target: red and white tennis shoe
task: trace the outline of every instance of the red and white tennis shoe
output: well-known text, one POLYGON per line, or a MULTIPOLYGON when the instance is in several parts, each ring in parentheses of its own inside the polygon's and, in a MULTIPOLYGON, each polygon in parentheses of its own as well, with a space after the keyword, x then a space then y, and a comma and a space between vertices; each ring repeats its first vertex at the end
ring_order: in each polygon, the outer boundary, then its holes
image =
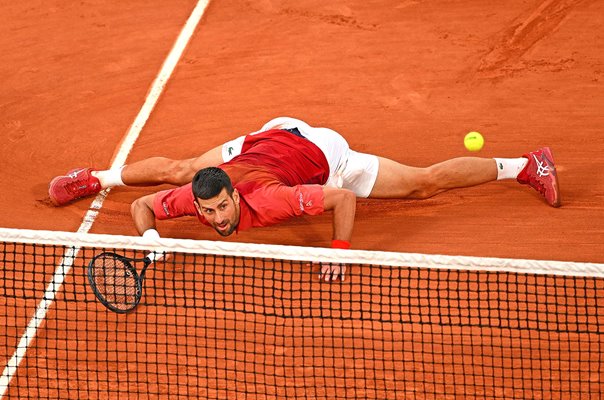
POLYGON ((51 200, 55 205, 59 206, 67 204, 77 199, 99 193, 102 189, 99 180, 91 174, 93 168, 81 168, 70 171, 65 175, 56 177, 49 183, 49 195, 51 200))
POLYGON ((517 181, 522 184, 527 184, 536 190, 546 199, 547 203, 553 207, 559 207, 561 204, 557 174, 552 154, 549 147, 543 147, 541 149, 522 155, 529 160, 527 164, 517 177, 517 181))

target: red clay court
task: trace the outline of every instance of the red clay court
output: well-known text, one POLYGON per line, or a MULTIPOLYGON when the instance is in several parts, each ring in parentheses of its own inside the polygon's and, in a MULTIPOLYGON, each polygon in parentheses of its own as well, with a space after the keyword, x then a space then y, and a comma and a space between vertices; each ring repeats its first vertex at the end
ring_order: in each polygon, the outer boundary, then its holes
MULTIPOLYGON (((510 181, 444 193, 425 201, 359 200, 352 244, 354 249, 466 256, 604 263, 604 112, 604 2, 592 0, 514 0, 505 2, 400 0, 396 1, 212 1, 211 1, 126 161, 130 162, 153 156, 189 159, 234 137, 256 130, 275 116, 290 116, 343 133, 353 149, 385 156, 409 165, 424 166, 453 157, 470 155, 463 147, 462 137, 469 131, 480 131, 487 141, 479 157, 515 157, 545 145, 552 147, 558 170, 563 202, 561 209, 549 208, 536 192, 510 181)), ((4 138, 0 169, 0 227, 76 232, 92 203, 89 198, 61 208, 51 206, 46 193, 49 180, 75 167, 108 168, 145 101, 155 78, 197 2, 193 0, 112 2, 103 0, 73 2, 56 0, 0 4, 0 46, 2 50, 0 106, 0 129, 4 138)), ((331 216, 295 219, 278 226, 246 231, 225 240, 232 242, 328 247, 331 239, 331 216)), ((112 189, 95 219, 90 233, 136 236, 128 208, 134 199, 162 188, 112 189)), ((0 295, 0 306, 7 309, 0 316, 18 337, 41 299, 7 299, 0 295)), ((158 223, 162 237, 217 240, 216 234, 192 218, 158 223)), ((82 324, 119 324, 119 319, 91 303, 82 324)), ((16 342, 0 343, 2 367, 14 352, 16 342)), ((217 388, 219 398, 239 398, 224 388, 217 388)), ((60 393, 61 398, 78 398, 76 389, 60 393)), ((349 327, 332 326, 328 329, 368 329, 361 323, 349 327)), ((58 298, 76 298, 87 293, 60 293, 58 298)), ((450 398, 407 394, 396 398, 450 398)), ((85 280, 77 275, 64 291, 85 280)), ((592 387, 602 387, 601 377, 593 377, 592 387)), ((173 318, 201 318, 188 312, 173 318)), ((596 288, 598 299, 604 298, 601 282, 596 288)), ((324 398, 319 390, 305 398, 324 398)), ((44 291, 43 279, 31 285, 44 291)), ((601 330, 596 351, 604 347, 601 330)), ((43 271, 52 276, 54 264, 43 271)), ((276 398, 267 393, 253 398, 276 398)), ((13 272, 3 270, 4 280, 13 272)), ((600 375, 604 361, 599 354, 600 375)), ((476 392, 466 398, 482 398, 476 392)))

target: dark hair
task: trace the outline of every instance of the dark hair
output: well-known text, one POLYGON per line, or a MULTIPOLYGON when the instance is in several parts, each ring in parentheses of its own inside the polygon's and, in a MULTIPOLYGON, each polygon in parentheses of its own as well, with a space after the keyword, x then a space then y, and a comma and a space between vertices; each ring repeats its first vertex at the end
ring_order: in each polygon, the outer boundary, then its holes
POLYGON ((222 169, 215 167, 209 167, 200 170, 197 172, 192 181, 192 190, 195 197, 206 200, 217 196, 225 187, 228 195, 231 196, 233 192, 233 188, 232 183, 228 175, 222 169))

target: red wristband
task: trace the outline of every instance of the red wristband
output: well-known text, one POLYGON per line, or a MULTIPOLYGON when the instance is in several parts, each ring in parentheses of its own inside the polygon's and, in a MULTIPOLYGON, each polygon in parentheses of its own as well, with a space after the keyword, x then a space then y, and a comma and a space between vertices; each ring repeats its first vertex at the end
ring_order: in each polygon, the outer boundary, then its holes
POLYGON ((342 240, 333 239, 335 240, 332 240, 331 247, 335 249, 350 249, 351 245, 352 244, 348 241, 342 240))

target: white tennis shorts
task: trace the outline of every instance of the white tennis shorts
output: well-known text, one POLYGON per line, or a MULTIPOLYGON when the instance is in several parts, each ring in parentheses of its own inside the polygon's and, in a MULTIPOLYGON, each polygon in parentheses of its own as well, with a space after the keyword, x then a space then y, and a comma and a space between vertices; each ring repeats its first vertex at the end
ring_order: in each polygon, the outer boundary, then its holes
MULTIPOLYGON (((348 189, 352 191, 359 197, 365 198, 369 196, 376 181, 379 167, 379 162, 376 156, 351 150, 346 140, 337 132, 328 128, 312 127, 300 120, 287 117, 278 117, 268 122, 258 131, 250 134, 255 134, 272 129, 287 128, 297 128, 304 137, 309 140, 322 150, 328 162, 330 170, 330 176, 325 186, 348 189)), ((244 135, 224 144, 222 148, 222 155, 224 162, 229 161, 241 152, 245 137, 244 135)))

